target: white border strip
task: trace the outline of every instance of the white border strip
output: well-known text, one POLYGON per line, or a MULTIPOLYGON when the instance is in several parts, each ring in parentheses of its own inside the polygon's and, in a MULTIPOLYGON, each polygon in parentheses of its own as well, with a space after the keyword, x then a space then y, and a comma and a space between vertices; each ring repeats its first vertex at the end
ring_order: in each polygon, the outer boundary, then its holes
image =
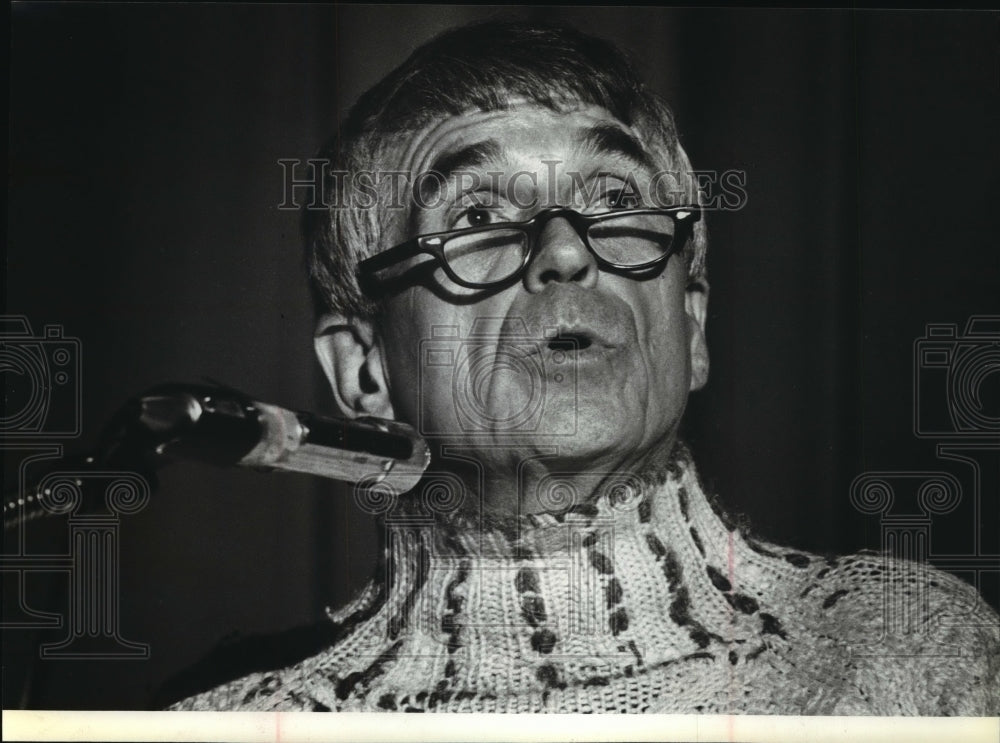
POLYGON ((828 717, 636 715, 429 714, 137 712, 49 711, 3 710, 3 741, 16 741, 216 741, 258 743, 288 743, 345 740, 363 743, 370 741, 436 741, 445 742, 530 740, 535 741, 718 741, 833 742, 863 740, 873 742, 959 741, 996 743, 1000 738, 1000 718, 828 717))

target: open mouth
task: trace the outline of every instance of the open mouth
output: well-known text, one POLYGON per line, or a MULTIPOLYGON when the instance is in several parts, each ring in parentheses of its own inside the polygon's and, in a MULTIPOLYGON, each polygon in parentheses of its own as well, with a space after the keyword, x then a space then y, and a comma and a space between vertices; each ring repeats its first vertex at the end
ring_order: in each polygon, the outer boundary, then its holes
POLYGON ((550 339, 547 346, 549 350, 556 351, 571 352, 585 350, 591 346, 593 342, 591 338, 586 334, 569 332, 570 333, 562 333, 557 337, 550 339))

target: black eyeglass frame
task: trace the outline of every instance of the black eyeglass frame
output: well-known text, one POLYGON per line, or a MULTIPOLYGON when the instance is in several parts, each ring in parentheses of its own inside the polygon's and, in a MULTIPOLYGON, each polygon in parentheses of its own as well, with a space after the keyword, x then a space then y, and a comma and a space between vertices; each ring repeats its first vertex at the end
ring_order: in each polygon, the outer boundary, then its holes
POLYGON ((693 235, 694 224, 701 220, 702 210, 698 204, 672 207, 618 210, 588 215, 566 207, 552 207, 539 212, 529 220, 521 222, 505 222, 476 227, 427 234, 415 237, 364 260, 359 264, 358 273, 361 277, 373 277, 374 272, 386 268, 398 262, 422 253, 432 256, 452 281, 465 288, 484 289, 508 283, 522 276, 538 252, 539 236, 547 223, 556 218, 565 218, 574 229, 600 268, 623 272, 642 272, 661 265, 682 249, 693 235), (667 215, 675 222, 674 240, 670 248, 661 256, 641 264, 620 264, 606 260, 595 251, 587 237, 590 227, 608 219, 643 215, 667 215), (520 267, 504 279, 488 282, 470 282, 456 275, 444 255, 443 247, 446 242, 457 237, 513 229, 524 230, 529 243, 520 267))

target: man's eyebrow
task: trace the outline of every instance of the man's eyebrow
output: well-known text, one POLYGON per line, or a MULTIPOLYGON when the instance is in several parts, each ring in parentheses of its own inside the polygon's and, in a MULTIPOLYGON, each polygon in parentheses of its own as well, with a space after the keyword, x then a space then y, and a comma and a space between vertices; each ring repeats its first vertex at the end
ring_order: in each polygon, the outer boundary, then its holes
POLYGON ((655 169, 655 164, 651 156, 636 137, 616 126, 609 124, 599 124, 581 131, 576 138, 581 149, 593 151, 598 154, 606 154, 615 155, 630 160, 640 167, 651 170, 655 169))
POLYGON ((458 171, 479 167, 488 163, 498 163, 505 159, 505 150, 494 140, 490 139, 467 145, 451 152, 445 152, 433 161, 431 170, 441 175, 445 181, 458 171))
POLYGON ((470 144, 453 151, 443 153, 433 161, 427 173, 434 173, 433 177, 420 177, 419 187, 421 203, 428 204, 436 201, 444 184, 456 173, 482 166, 488 163, 502 163, 506 158, 506 152, 495 140, 490 139, 470 144))

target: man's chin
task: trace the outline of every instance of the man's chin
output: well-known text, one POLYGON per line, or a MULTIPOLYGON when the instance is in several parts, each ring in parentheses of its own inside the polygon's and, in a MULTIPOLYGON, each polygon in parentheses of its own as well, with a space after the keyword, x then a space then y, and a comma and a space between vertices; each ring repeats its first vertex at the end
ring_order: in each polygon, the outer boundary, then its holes
POLYGON ((631 457, 642 436, 630 436, 627 428, 610 416, 601 421, 574 421, 575 427, 571 429, 565 425, 539 426, 536 430, 510 437, 507 443, 516 451, 521 452, 524 459, 542 457, 551 464, 558 463, 560 469, 568 471, 606 468, 631 457))
POLYGON ((506 472, 513 476, 527 461, 543 459, 564 469, 607 469, 632 458, 643 443, 643 431, 639 428, 645 420, 608 393, 602 406, 591 406, 580 414, 573 401, 560 401, 547 405, 540 416, 516 426, 508 426, 498 415, 489 425, 480 420, 476 426, 460 426, 453 421, 449 432, 430 437, 431 447, 447 461, 449 452, 478 460, 491 472, 506 472))

